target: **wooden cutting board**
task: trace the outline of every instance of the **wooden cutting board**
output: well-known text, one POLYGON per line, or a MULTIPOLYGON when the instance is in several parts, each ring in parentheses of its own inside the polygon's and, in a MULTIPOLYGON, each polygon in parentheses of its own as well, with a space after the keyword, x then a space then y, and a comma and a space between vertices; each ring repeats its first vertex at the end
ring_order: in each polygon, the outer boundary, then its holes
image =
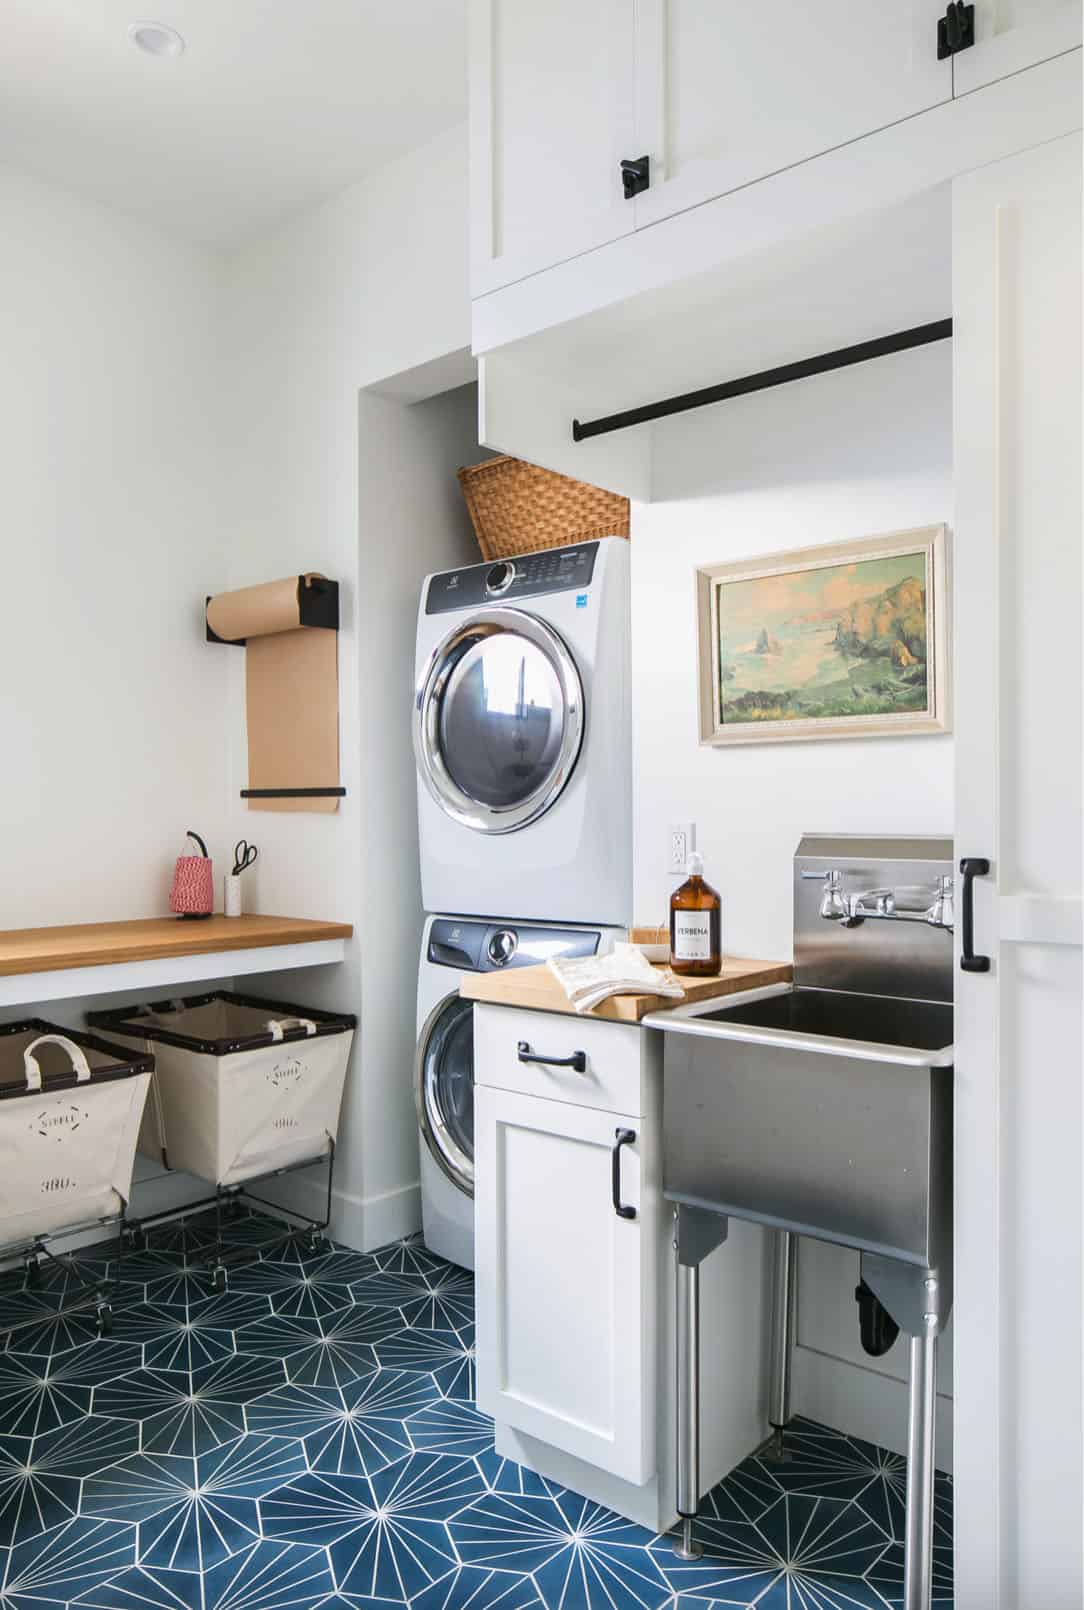
MULTIPOLYGON (((682 1001, 651 994, 630 994, 611 997, 583 1016, 625 1023, 637 1023, 649 1013, 792 980, 792 965, 785 963, 727 957, 719 974, 709 978, 681 980, 686 992, 682 1001)), ((499 1005, 577 1015, 558 981, 546 964, 492 972, 461 975, 460 992, 461 998, 499 1005)), ((667 969, 658 967, 660 975, 667 969)))

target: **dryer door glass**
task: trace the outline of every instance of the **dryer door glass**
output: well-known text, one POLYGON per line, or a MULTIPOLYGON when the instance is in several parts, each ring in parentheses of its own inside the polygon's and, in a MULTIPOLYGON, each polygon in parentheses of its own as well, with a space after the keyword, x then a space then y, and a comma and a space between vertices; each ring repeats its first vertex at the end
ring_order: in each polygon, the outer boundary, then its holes
POLYGON ((583 708, 582 689, 576 667, 559 636, 544 624, 518 611, 494 611, 459 628, 438 650, 419 696, 416 738, 420 771, 432 795, 455 820, 489 834, 512 831, 537 819, 554 802, 573 772, 582 736, 583 708))
POLYGON ((420 1130, 431 1153, 448 1178, 468 1195, 474 1196, 474 1087, 472 1003, 451 995, 438 1005, 425 1025, 418 1046, 415 1094, 420 1130))

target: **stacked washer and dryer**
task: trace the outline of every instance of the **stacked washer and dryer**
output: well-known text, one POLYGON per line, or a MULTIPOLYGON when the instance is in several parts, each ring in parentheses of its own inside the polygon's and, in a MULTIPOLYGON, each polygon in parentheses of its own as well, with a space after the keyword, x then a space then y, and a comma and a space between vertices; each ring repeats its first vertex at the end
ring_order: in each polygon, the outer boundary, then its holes
POLYGON ((430 1249, 458 1264, 474 1267, 473 1045, 471 1005, 458 999, 459 974, 536 964, 550 957, 601 954, 626 932, 631 916, 631 763, 628 540, 612 537, 431 575, 423 585, 418 620, 414 722, 424 927, 419 970, 415 1094, 420 1132, 423 1234, 430 1249))

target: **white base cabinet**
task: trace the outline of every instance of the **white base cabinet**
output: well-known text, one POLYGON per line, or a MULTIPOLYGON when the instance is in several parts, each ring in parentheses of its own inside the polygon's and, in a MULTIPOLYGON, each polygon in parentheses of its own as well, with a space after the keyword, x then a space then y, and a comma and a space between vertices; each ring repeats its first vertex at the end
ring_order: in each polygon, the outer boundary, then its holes
MULTIPOLYGON (((663 1197, 661 1171, 661 1035, 634 1027, 495 1006, 475 1005, 476 1278, 478 1333, 478 1404, 497 1424, 497 1450, 652 1529, 663 1530, 676 1518, 674 1480, 672 1215, 663 1197), (555 1061, 521 1062, 518 1046, 555 1061), (582 1071, 560 1063, 582 1051, 582 1071)), ((731 1226, 731 1239, 705 1264, 703 1346, 706 1363, 703 1400, 704 1483, 710 1487, 767 1435, 765 1366, 770 1318, 764 1235, 753 1226, 731 1226)))

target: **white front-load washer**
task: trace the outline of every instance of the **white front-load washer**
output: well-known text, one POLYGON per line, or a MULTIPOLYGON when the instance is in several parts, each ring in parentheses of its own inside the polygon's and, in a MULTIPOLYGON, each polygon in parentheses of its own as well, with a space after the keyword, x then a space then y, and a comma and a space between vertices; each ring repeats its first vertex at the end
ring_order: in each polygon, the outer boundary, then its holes
POLYGON ((426 919, 421 948, 417 1004, 418 1039, 414 1078, 415 1100, 420 1132, 421 1190, 424 1240, 429 1249, 458 1265, 474 1268, 474 1087, 472 1002, 459 998, 458 981, 461 973, 540 964, 550 957, 605 954, 625 930, 500 920, 431 916, 426 919))
POLYGON ((621 537, 602 539, 431 575, 423 586, 418 619, 414 727, 423 905, 427 911, 482 915, 513 910, 521 918, 627 926, 632 916, 629 616, 629 542, 621 537))

